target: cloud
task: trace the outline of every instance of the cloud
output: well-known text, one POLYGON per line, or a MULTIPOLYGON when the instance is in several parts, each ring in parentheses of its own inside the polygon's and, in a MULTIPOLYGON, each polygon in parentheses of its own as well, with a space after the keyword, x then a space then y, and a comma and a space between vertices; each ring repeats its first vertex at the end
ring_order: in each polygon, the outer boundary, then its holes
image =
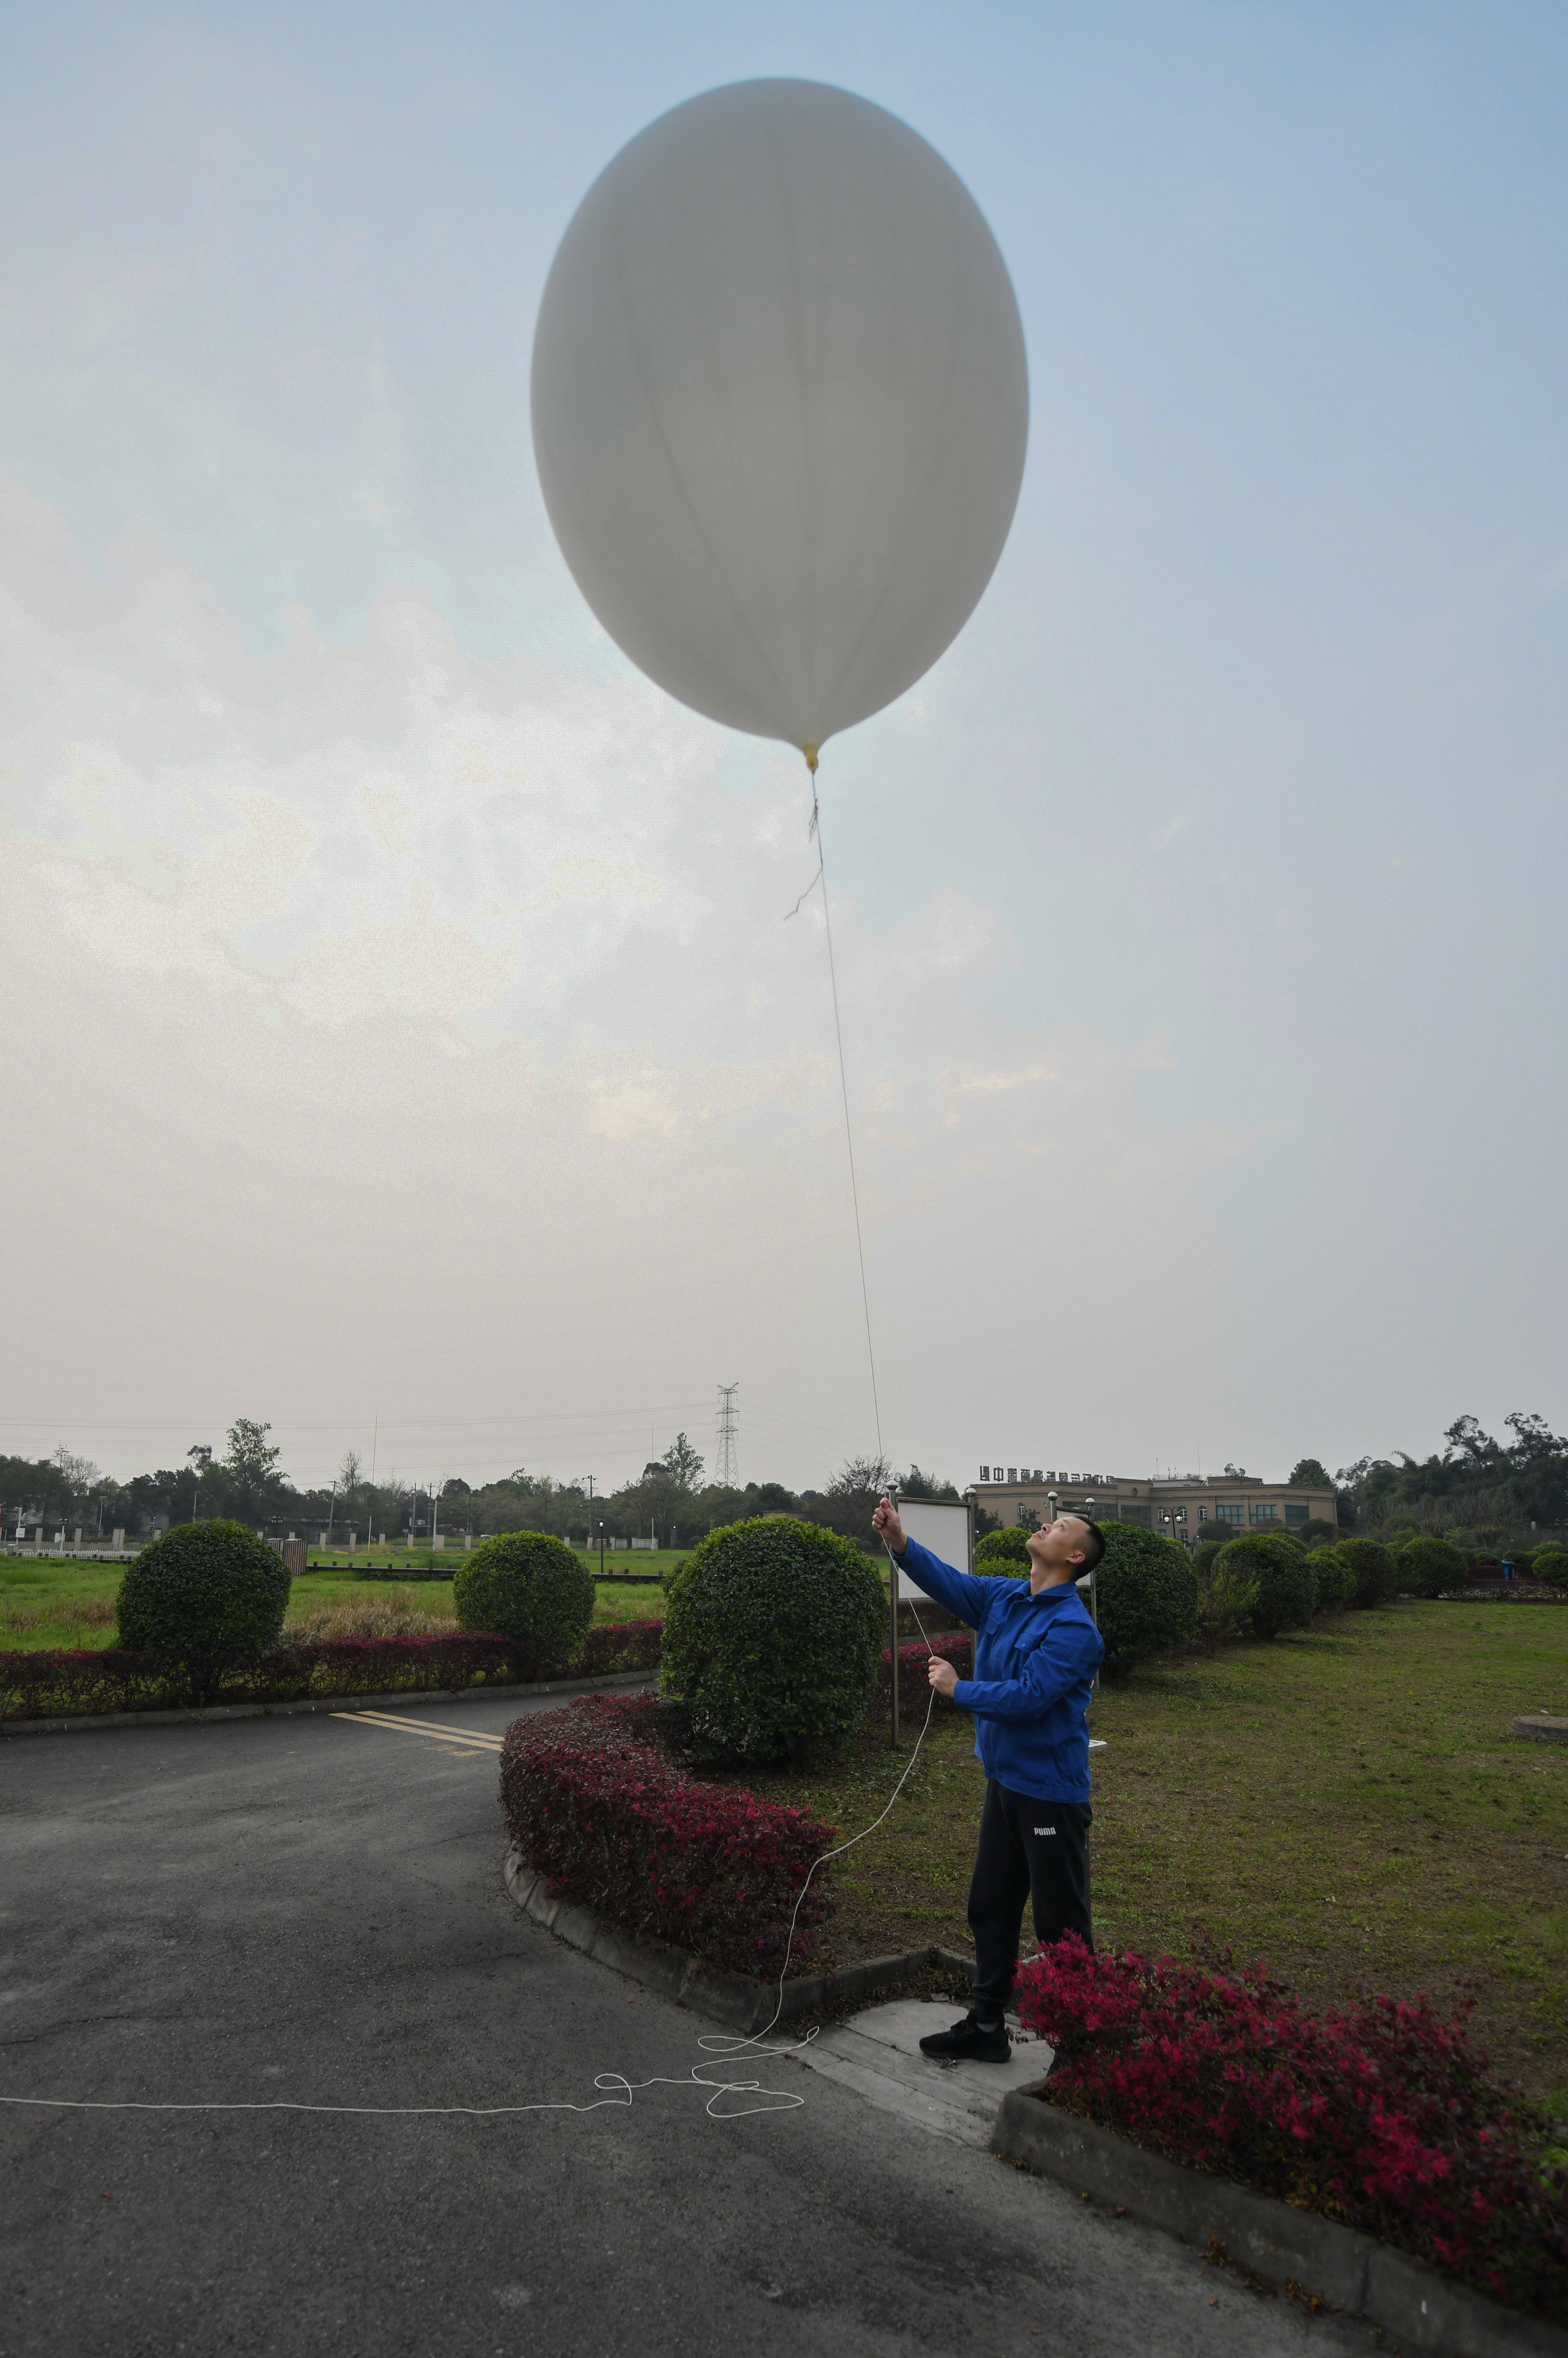
MULTIPOLYGON (((49 514, 16 491, 5 497, 11 726, 0 750, 9 907, 3 950, 15 1102, 48 1112, 49 1157, 25 1176, 12 1281, 43 1282, 53 1310, 41 1348, 64 1407, 188 1397, 193 1363, 216 1416, 439 1390, 459 1418, 592 1390, 611 1367, 636 1396, 683 1397, 719 1367, 740 1369, 755 1410, 787 1418, 803 1397, 846 1450, 869 1439, 843 1131, 819 897, 781 922, 812 869, 798 761, 783 750, 716 785, 727 740, 633 676, 606 684, 531 658, 477 662, 426 601, 389 594, 351 644, 330 644, 297 618, 276 653, 254 653, 203 583, 145 530, 90 573, 49 514), (125 1368, 76 1345, 104 1302, 150 1345, 125 1368)), ((917 1336, 960 1336, 986 1230, 1011 1265, 1033 1234, 1019 1296, 1038 1299, 1065 1251, 1114 1257, 1096 1183, 1074 1160, 1071 1138, 1092 1133, 1147 1231, 1191 1269, 1207 1250, 1184 1141, 1141 1116, 1136 1094, 1151 1049, 1012 1022, 996 989, 1022 954, 998 909, 946 886, 871 931, 837 892, 834 925, 863 1213, 894 1429, 932 1414, 917 1336)), ((825 1469, 785 1438, 774 1470, 801 1479, 825 1469)))

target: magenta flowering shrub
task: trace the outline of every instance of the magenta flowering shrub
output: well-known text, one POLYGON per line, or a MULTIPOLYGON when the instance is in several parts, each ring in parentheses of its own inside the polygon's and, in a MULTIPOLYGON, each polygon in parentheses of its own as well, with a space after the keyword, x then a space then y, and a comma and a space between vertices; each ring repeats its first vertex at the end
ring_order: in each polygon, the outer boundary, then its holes
MULTIPOLYGON (((518 1719, 507 1731, 501 1756, 501 1798, 508 1831, 530 1863, 549 1879, 551 1890, 643 1935, 676 1944, 728 1969, 766 1977, 781 1971, 797 1897, 819 1857, 837 1841, 835 1831, 811 1812, 759 1799, 741 1787, 698 1781, 670 1758, 658 1740, 660 1705, 652 1694, 622 1698, 587 1698, 568 1709, 518 1719)), ((838 1905, 823 1866, 811 1880, 799 1908, 789 1966, 797 1973, 813 1963, 811 1934, 838 1905)))
POLYGON ((657 1620, 595 1625, 572 1661, 549 1660, 500 1635, 455 1631, 427 1636, 284 1641, 262 1655, 243 1660, 190 1665, 166 1652, 140 1653, 121 1650, 18 1650, 0 1652, 0 1717, 74 1716, 146 1709, 189 1709, 221 1704, 301 1700, 315 1696, 450 1690, 480 1683, 518 1683, 557 1676, 592 1676, 658 1667, 662 1626, 657 1620))
POLYGON ((1568 2298, 1568 2172, 1542 2162, 1550 2128, 1523 2098, 1488 2078, 1486 2055, 1466 2036, 1467 2006, 1444 2023, 1426 1999, 1368 1998, 1348 2012, 1314 2016, 1258 1964, 1232 1973, 1227 1950, 1201 1963, 1092 1952, 1073 1934, 1020 1969, 1020 2019, 1057 2050, 1046 2093, 1054 2104, 1191 2164, 1378 2236, 1449 2270, 1496 2298, 1558 2316, 1568 2298))

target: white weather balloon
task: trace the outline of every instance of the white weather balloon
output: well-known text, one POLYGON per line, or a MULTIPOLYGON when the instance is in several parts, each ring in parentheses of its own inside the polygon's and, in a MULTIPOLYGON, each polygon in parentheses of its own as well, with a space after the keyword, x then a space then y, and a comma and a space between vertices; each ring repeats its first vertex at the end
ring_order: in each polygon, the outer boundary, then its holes
POLYGON ((944 159, 906 124, 860 97, 813 82, 771 79, 720 88, 680 105, 632 139, 594 183, 568 227, 548 277, 536 326, 532 371, 533 433, 544 499, 566 558, 590 607, 627 654, 676 698, 731 728, 815 749, 902 694, 943 653, 973 611, 1000 555, 1017 500, 1027 441, 1027 365, 1016 300, 998 246, 974 200, 944 159))

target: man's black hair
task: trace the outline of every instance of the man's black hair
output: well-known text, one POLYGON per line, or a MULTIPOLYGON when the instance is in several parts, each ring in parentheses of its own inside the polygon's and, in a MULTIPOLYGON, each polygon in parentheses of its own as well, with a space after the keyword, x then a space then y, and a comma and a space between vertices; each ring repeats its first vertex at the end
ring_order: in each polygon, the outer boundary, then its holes
POLYGON ((1081 1521, 1089 1536, 1079 1577, 1094 1570, 1105 1554, 1106 1541, 1102 1529, 1090 1518, 1084 1515, 1075 1515, 1074 1519, 1081 1521))

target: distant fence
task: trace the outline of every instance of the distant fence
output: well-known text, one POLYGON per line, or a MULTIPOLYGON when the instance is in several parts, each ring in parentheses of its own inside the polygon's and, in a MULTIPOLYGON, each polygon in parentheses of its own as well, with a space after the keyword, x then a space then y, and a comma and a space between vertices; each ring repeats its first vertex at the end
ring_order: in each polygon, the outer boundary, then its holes
MULTIPOLYGON (((342 1566, 312 1563, 301 1569, 343 1574, 358 1581, 385 1581, 396 1583, 450 1580, 451 1573, 444 1568, 422 1565, 401 1567, 361 1565, 354 1567, 351 1574, 342 1566)), ((673 1573, 655 1573, 608 1571, 590 1574, 596 1584, 615 1585, 665 1585, 675 1576, 673 1573)))

